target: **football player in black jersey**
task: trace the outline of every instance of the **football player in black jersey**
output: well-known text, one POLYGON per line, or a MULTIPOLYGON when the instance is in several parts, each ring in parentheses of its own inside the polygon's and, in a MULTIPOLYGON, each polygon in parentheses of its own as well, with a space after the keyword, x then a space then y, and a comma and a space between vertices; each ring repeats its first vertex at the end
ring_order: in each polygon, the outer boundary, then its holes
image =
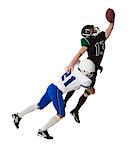
MULTIPOLYGON (((95 75, 92 77, 92 81, 93 81, 90 87, 85 90, 84 94, 80 97, 77 105, 70 113, 73 115, 76 122, 80 123, 79 114, 79 110, 81 107, 85 102, 87 98, 90 94, 94 94, 95 92, 94 85, 96 80, 97 72, 98 70, 102 71, 103 68, 100 65, 104 54, 105 48, 105 42, 108 38, 110 35, 113 29, 114 25, 114 21, 112 22, 108 22, 110 23, 108 27, 104 33, 104 31, 100 32, 99 28, 92 25, 88 25, 84 26, 81 32, 81 33, 83 37, 81 40, 81 46, 82 46, 78 53, 75 56, 71 62, 66 68, 67 71, 69 71, 73 70, 73 68, 78 61, 79 59, 85 52, 86 50, 88 53, 88 59, 90 59, 95 63, 96 69, 95 75)), ((65 104, 67 103, 68 99, 72 96, 75 91, 68 92, 65 98, 65 104)))

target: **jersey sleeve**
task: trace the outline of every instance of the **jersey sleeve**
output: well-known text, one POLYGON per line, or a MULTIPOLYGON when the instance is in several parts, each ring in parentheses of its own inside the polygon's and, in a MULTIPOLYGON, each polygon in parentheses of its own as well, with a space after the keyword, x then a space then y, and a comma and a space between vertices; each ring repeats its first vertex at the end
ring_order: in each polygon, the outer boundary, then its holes
POLYGON ((89 47, 90 45, 89 41, 87 39, 83 38, 81 40, 81 46, 89 47))
POLYGON ((99 33, 99 38, 105 41, 106 39, 105 32, 103 31, 99 33))

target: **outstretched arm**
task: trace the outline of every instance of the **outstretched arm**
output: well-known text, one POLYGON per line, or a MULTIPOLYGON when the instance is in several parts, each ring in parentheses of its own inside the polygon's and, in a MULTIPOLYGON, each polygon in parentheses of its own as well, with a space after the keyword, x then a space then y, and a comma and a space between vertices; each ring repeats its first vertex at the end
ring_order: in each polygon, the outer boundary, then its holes
POLYGON ((114 22, 112 23, 110 23, 108 28, 106 29, 105 34, 106 39, 109 37, 114 27, 114 22))
POLYGON ((69 65, 65 68, 67 72, 68 71, 74 70, 73 69, 75 65, 79 60, 79 59, 84 53, 87 49, 88 48, 83 46, 78 52, 72 60, 69 65))
POLYGON ((113 29, 115 20, 115 13, 113 9, 109 8, 106 12, 106 18, 109 23, 110 23, 108 28, 106 29, 105 33, 106 39, 109 37, 113 29))

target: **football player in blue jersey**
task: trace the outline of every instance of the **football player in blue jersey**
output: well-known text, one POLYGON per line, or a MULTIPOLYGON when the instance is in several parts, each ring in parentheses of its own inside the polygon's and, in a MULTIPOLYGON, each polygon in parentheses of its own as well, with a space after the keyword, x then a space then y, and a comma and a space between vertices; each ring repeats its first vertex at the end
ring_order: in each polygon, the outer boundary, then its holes
MULTIPOLYGON (((86 52, 88 53, 88 59, 92 60, 94 63, 96 67, 96 69, 94 75, 91 79, 92 79, 92 83, 90 87, 86 89, 85 89, 84 93, 79 99, 78 103, 74 109, 70 112, 74 117, 75 121, 78 123, 80 123, 79 115, 79 111, 81 107, 85 102, 89 95, 94 94, 95 92, 94 86, 95 84, 97 73, 98 69, 99 70, 102 72, 103 69, 100 64, 101 64, 102 59, 104 54, 105 48, 105 41, 107 40, 111 33, 113 29, 114 25, 114 22, 115 14, 113 10, 113 20, 111 21, 109 21, 109 25, 105 32, 104 31, 100 32, 99 28, 94 26, 95 25, 87 25, 82 28, 81 34, 83 37, 81 40, 81 48, 72 60, 70 64, 66 67, 66 71, 71 71, 81 56, 86 52)), ((65 98, 65 106, 69 99, 73 94, 75 92, 74 90, 69 92, 68 92, 65 98)))
POLYGON ((58 82, 55 82, 49 85, 46 92, 45 93, 39 102, 39 103, 32 105, 28 107, 24 110, 19 113, 17 113, 12 115, 14 122, 15 125, 17 129, 19 128, 19 124, 24 115, 28 114, 29 113, 38 109, 42 110, 44 108, 51 102, 53 102, 54 108, 56 109, 57 113, 56 115, 51 118, 43 128, 39 129, 38 134, 38 135, 43 137, 47 139, 53 139, 53 137, 49 135, 48 130, 49 128, 61 120, 65 115, 65 108, 64 101, 62 95, 64 93, 79 89, 81 87, 82 87, 86 88, 90 86, 92 82, 91 78, 93 75, 95 71, 95 65, 91 60, 87 59, 86 59, 79 62, 78 61, 77 65, 75 65, 74 70, 70 72, 66 72, 66 73, 62 75, 58 82))

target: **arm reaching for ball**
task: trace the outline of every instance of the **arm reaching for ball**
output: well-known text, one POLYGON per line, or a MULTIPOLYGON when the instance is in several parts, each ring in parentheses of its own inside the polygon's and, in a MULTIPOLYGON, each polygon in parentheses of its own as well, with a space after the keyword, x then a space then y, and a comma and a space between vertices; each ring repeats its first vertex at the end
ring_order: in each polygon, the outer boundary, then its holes
POLYGON ((112 31, 114 26, 114 22, 112 23, 110 23, 108 28, 106 29, 105 34, 106 39, 109 37, 112 31))
POLYGON ((106 14, 106 18, 109 23, 110 23, 108 28, 106 29, 105 33, 106 39, 109 37, 112 31, 114 26, 115 14, 114 10, 109 8, 108 10, 107 8, 106 14))

